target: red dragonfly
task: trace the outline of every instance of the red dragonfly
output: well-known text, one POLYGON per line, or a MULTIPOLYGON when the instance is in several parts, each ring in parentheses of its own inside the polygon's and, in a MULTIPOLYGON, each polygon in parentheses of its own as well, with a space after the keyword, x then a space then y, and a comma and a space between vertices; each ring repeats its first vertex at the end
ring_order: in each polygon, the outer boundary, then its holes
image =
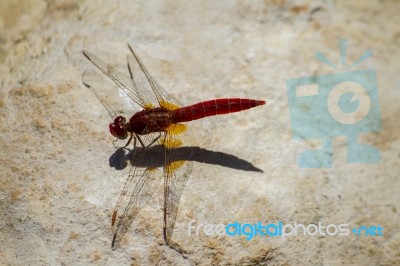
MULTIPOLYGON (((140 59, 128 43, 131 53, 128 57, 128 66, 129 76, 125 75, 89 52, 83 51, 84 56, 106 75, 135 103, 143 109, 133 114, 129 120, 120 115, 116 116, 113 122, 109 124, 110 133, 118 139, 128 139, 125 148, 134 138, 134 154, 131 161, 132 166, 130 170, 129 175, 119 198, 112 216, 113 237, 111 247, 115 250, 140 210, 149 200, 159 183, 160 177, 164 177, 163 235, 165 243, 168 244, 172 236, 180 199, 192 167, 190 160, 190 155, 183 153, 181 147, 191 145, 189 134, 186 125, 181 123, 212 116, 242 111, 254 107, 265 104, 265 101, 239 98, 227 98, 210 100, 183 107, 180 103, 165 91, 150 74, 140 59), (162 165, 152 162, 152 155, 150 151, 156 147, 162 148, 164 159, 162 165), (163 166, 163 172, 159 171, 158 166, 163 166)), ((93 77, 86 71, 83 76, 83 83, 92 90, 104 105, 112 116, 116 114, 116 108, 111 108, 111 104, 106 104, 110 95, 105 95, 106 88, 101 81, 97 81, 98 86, 93 86, 93 77)))

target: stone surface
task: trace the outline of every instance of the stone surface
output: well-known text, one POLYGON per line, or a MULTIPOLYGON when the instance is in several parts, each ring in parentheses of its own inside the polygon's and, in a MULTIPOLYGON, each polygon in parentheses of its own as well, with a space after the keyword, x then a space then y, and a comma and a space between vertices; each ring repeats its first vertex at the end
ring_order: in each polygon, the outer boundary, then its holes
POLYGON ((400 5, 399 1, 337 1, 327 4, 323 1, 71 1, 13 0, 0 2, 0 123, 1 127, 0 182, 0 262, 6 265, 86 265, 90 264, 113 265, 159 264, 202 265, 367 265, 400 265, 399 205, 400 167, 399 108, 400 5), (124 70, 127 51, 126 42, 133 45, 150 71, 171 94, 186 104, 219 97, 245 97, 267 100, 267 105, 241 113, 195 121, 191 124, 200 148, 235 156, 252 164, 264 172, 239 170, 227 161, 227 166, 195 162, 193 171, 182 197, 173 238, 178 248, 172 249, 162 243, 162 186, 158 189, 150 203, 140 213, 116 251, 111 251, 111 214, 129 169, 117 170, 109 166, 109 160, 115 151, 107 127, 110 119, 104 107, 81 82, 82 72, 94 68, 82 55, 81 50, 86 49, 124 70), (363 135, 362 140, 380 149, 383 158, 379 164, 346 164, 346 139, 334 139, 333 167, 329 169, 300 169, 297 164, 297 155, 306 147, 304 143, 292 140, 285 81, 289 78, 335 72, 314 59, 315 52, 322 51, 331 59, 339 62, 338 39, 349 39, 348 60, 353 62, 368 48, 375 54, 359 67, 375 69, 377 73, 383 130, 363 135), (294 236, 283 239, 276 237, 256 237, 249 242, 243 237, 188 235, 188 223, 193 219, 200 223, 225 224, 236 221, 243 223, 274 222, 312 224, 348 223, 352 226, 379 225, 384 228, 384 236, 294 236))

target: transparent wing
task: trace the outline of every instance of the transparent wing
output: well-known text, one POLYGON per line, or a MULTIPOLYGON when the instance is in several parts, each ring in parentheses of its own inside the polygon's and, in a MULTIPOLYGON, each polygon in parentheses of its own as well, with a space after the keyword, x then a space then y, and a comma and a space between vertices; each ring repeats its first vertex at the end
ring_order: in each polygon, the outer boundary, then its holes
POLYGON ((82 76, 82 80, 83 84, 91 90, 100 101, 106 109, 112 119, 119 114, 132 115, 128 111, 134 109, 130 100, 128 102, 126 98, 115 95, 115 89, 105 83, 103 77, 95 71, 90 70, 84 72, 82 76))
POLYGON ((154 102, 150 102, 150 99, 143 98, 138 92, 138 88, 135 88, 130 77, 116 70, 115 68, 101 60, 101 59, 87 51, 83 51, 83 53, 88 60, 90 61, 99 69, 106 75, 130 98, 137 104, 143 108, 147 108, 154 105, 154 102))
POLYGON ((185 125, 171 125, 165 133, 161 133, 161 137, 157 132, 140 137, 146 148, 139 147, 132 160, 132 166, 127 180, 121 193, 113 214, 112 221, 113 232, 112 249, 116 249, 122 238, 128 230, 139 212, 149 201, 159 185, 162 176, 164 176, 164 239, 167 245, 172 235, 177 214, 180 198, 183 192, 192 168, 192 161, 191 163, 192 151, 180 148, 185 144, 189 143, 190 138, 185 125), (163 165, 163 171, 159 170, 163 165))
POLYGON ((188 149, 181 149, 181 147, 190 145, 192 144, 192 140, 190 136, 190 131, 182 124, 176 124, 170 126, 164 135, 164 138, 160 139, 160 143, 162 143, 165 148, 164 184, 164 226, 163 230, 165 243, 168 244, 172 235, 178 211, 179 202, 187 182, 192 169, 191 157, 194 155, 188 149))
MULTIPOLYGON (((113 213, 112 220, 113 233, 112 248, 114 251, 141 209, 146 206, 159 185, 163 175, 163 173, 159 168, 163 165, 160 156, 163 150, 159 148, 153 148, 150 146, 143 149, 142 147, 136 147, 131 163, 132 163, 128 178, 121 193, 113 213)), ((152 142, 152 140, 157 139, 157 134, 148 134, 142 140, 146 145, 152 142)))
POLYGON ((132 81, 135 83, 135 87, 140 88, 139 91, 144 94, 147 98, 152 99, 152 102, 156 102, 158 106, 164 107, 168 109, 173 109, 173 106, 169 106, 172 104, 178 106, 182 105, 179 101, 170 94, 154 79, 132 47, 128 43, 128 46, 131 52, 131 55, 128 55, 128 67, 132 81))
POLYGON ((145 109, 158 107, 159 106, 171 109, 170 104, 173 104, 175 108, 182 105, 177 100, 164 90, 160 84, 153 78, 144 65, 141 60, 136 54, 131 46, 129 44, 128 46, 132 54, 128 55, 127 62, 129 76, 128 76, 116 70, 116 69, 88 51, 83 51, 83 53, 87 59, 91 62, 106 75, 129 97, 140 106, 145 109))

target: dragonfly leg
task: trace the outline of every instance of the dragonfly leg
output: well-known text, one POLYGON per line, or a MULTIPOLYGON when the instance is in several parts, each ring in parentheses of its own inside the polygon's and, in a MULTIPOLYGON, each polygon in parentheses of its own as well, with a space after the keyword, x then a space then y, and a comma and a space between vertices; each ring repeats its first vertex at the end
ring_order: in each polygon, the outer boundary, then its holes
POLYGON ((117 137, 114 141, 113 139, 113 144, 114 148, 119 149, 117 148, 121 148, 122 147, 118 147, 114 144, 118 141, 118 139, 117 137))
POLYGON ((133 137, 133 136, 132 132, 128 141, 124 147, 122 148, 126 148, 130 143, 133 137))
POLYGON ((152 142, 151 142, 147 145, 144 144, 139 136, 140 135, 135 135, 136 138, 135 139, 137 138, 139 141, 143 149, 149 147, 155 143, 161 136, 161 132, 157 137, 152 140, 152 142))
POLYGON ((160 132, 159 135, 155 138, 154 138, 152 142, 147 145, 146 147, 148 147, 152 145, 157 141, 158 141, 159 138, 160 140, 161 134, 160 132))
POLYGON ((143 150, 145 147, 146 147, 139 136, 140 135, 135 135, 135 140, 137 138, 139 141, 142 147, 143 150))
POLYGON ((113 142, 113 144, 114 148, 118 149, 122 148, 125 149, 130 143, 133 137, 133 134, 131 134, 129 139, 125 146, 121 147, 115 145, 115 143, 120 139, 116 138, 113 142))

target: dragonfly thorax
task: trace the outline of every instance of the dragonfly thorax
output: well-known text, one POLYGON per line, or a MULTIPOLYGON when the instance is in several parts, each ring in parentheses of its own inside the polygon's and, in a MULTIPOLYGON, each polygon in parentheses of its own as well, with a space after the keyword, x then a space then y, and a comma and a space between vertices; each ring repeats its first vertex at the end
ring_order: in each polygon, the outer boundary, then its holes
POLYGON ((168 126, 169 126, 173 123, 170 111, 166 109, 159 107, 149 109, 145 109, 136 113, 130 118, 129 122, 125 124, 125 129, 129 132, 131 132, 139 135, 143 135, 155 132, 164 132, 168 126))
POLYGON ((125 127, 126 119, 125 117, 121 116, 117 116, 114 120, 114 122, 109 124, 109 129, 111 134, 115 137, 119 139, 126 139, 128 135, 128 132, 125 127))

